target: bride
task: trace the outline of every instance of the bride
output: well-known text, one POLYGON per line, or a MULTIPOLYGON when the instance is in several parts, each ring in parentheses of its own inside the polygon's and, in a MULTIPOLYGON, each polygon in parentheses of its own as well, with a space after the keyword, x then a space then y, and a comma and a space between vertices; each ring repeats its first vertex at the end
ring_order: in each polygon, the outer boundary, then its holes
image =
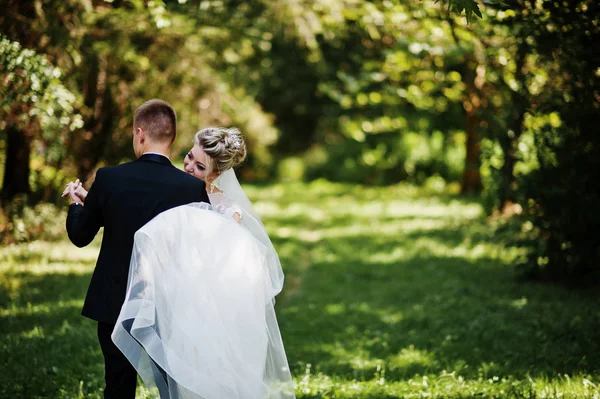
POLYGON ((281 291, 284 279, 278 256, 261 221, 237 180, 234 170, 246 157, 246 146, 240 131, 234 128, 205 128, 194 136, 194 145, 185 158, 184 167, 186 172, 205 181, 211 204, 195 203, 174 208, 160 214, 136 232, 129 273, 127 294, 112 336, 113 341, 134 366, 153 395, 162 398, 241 399, 294 398, 291 376, 274 310, 275 296, 281 291))

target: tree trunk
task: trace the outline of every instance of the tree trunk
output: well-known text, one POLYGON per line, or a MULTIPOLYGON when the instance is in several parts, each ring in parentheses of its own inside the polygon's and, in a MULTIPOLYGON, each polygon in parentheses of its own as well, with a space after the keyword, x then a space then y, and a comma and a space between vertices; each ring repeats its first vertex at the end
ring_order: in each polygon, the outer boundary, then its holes
POLYGON ((9 201, 19 194, 27 194, 31 192, 29 184, 30 163, 31 143, 31 137, 11 124, 7 129, 7 139, 5 167, 1 196, 3 201, 9 201))
POLYGON ((504 163, 501 169, 502 183, 502 187, 500 193, 500 210, 504 212, 517 200, 515 194, 516 188, 516 178, 514 174, 514 168, 517 161, 518 142, 523 131, 523 124, 526 112, 529 105, 526 92, 526 58, 528 49, 526 44, 523 40, 518 46, 516 58, 516 64, 515 79, 518 83, 520 88, 511 92, 511 98, 513 106, 513 110, 509 124, 509 131, 499 139, 504 155, 504 163))
POLYGON ((480 170, 480 163, 479 152, 480 144, 478 130, 479 119, 473 114, 468 112, 466 116, 466 152, 464 173, 461 183, 461 193, 473 193, 480 192, 482 188, 482 184, 480 170))
POLYGON ((462 77, 465 84, 465 97, 463 101, 463 105, 466 112, 466 124, 465 128, 466 136, 466 152, 464 173, 461 183, 461 193, 476 193, 481 191, 482 185, 480 170, 480 159, 479 155, 480 143, 478 128, 479 123, 478 112, 481 105, 481 100, 475 83, 477 63, 473 55, 466 56, 462 77))
POLYGON ((106 152, 111 140, 120 112, 119 108, 114 99, 109 83, 108 74, 109 74, 107 57, 100 57, 91 50, 85 57, 88 70, 83 83, 84 105, 93 112, 87 118, 81 133, 71 141, 69 145, 75 155, 75 159, 77 166, 77 177, 88 184, 92 179, 96 168, 101 159, 110 158, 106 152))

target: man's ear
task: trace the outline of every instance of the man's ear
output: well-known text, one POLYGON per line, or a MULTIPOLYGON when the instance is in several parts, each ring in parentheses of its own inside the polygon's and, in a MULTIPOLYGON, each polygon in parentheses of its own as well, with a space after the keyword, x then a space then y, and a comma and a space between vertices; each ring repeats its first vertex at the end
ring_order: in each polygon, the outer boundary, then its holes
POLYGON ((142 128, 138 127, 136 130, 136 132, 138 135, 141 143, 143 143, 145 140, 146 136, 145 132, 142 128))

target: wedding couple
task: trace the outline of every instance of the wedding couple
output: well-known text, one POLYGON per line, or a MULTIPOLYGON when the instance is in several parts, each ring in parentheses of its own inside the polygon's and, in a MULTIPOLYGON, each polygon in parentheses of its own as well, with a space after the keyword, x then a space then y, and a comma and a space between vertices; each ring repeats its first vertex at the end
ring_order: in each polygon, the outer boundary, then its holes
POLYGON ((150 100, 136 109, 133 126, 133 145, 137 161, 99 169, 88 193, 78 181, 69 183, 64 194, 69 196, 70 204, 66 224, 70 240, 78 247, 88 246, 102 226, 104 231, 100 252, 81 314, 98 322, 98 337, 105 361, 105 398, 134 398, 138 373, 153 395, 162 398, 241 399, 294 398, 292 381, 274 310, 274 297, 282 290, 283 274, 279 259, 262 223, 240 185, 233 170, 245 159, 247 148, 238 129, 205 128, 194 136, 194 145, 185 158, 183 172, 174 167, 169 160, 170 148, 176 136, 176 114, 169 104, 160 100, 150 100))

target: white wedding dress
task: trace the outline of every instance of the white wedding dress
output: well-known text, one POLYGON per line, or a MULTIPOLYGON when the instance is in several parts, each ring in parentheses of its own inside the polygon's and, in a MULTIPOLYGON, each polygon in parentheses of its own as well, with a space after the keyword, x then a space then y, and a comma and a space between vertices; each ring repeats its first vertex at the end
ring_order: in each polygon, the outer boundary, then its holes
POLYGON ((205 203, 195 203, 171 209, 160 214, 136 232, 130 268, 126 298, 112 336, 114 342, 134 366, 155 398, 239 399, 294 398, 292 381, 274 310, 274 297, 282 290, 283 276, 277 255, 260 220, 241 189, 233 171, 222 176, 224 194, 210 195, 212 206, 205 203), (235 212, 241 215, 241 224, 234 220, 235 212))

